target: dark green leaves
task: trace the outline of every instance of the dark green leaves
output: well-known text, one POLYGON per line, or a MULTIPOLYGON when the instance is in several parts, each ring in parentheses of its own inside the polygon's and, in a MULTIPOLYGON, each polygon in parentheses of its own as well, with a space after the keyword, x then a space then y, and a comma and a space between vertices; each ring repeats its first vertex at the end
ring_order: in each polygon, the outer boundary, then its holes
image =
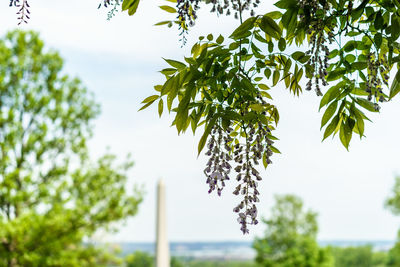
POLYGON ((186 68, 186 65, 183 63, 175 60, 167 59, 163 58, 168 64, 175 68, 179 70, 186 68))
POLYGON ((326 110, 322 118, 321 124, 321 128, 330 120, 336 111, 337 107, 337 101, 335 101, 331 103, 326 110))
POLYGON ((343 145, 348 150, 349 145, 352 137, 352 131, 354 127, 355 123, 356 122, 352 119, 348 117, 347 118, 346 122, 342 121, 341 125, 340 130, 339 136, 341 141, 343 145))
POLYGON ((392 22, 391 27, 391 38, 393 42, 397 40, 399 38, 400 34, 400 18, 396 13, 392 14, 391 21, 392 22))
POLYGON ((338 115, 336 115, 332 120, 328 126, 326 128, 324 133, 323 140, 324 140, 332 134, 338 126, 338 124, 340 121, 340 116, 338 115))
POLYGON ((250 17, 250 18, 243 22, 230 36, 230 38, 234 39, 238 39, 246 37, 250 35, 250 31, 254 26, 255 20, 256 22, 256 17, 250 17))
POLYGON ((262 17, 260 25, 261 30, 263 31, 270 36, 276 39, 279 39, 282 33, 280 28, 278 24, 270 17, 267 15, 266 15, 262 17))
POLYGON ((163 110, 163 99, 160 99, 159 103, 158 104, 158 111, 159 117, 161 117, 163 110))
POLYGON ((274 86, 278 83, 280 76, 280 72, 277 70, 275 70, 273 74, 273 86, 274 86))
POLYGON ((280 51, 284 51, 286 47, 286 42, 284 38, 280 38, 278 43, 278 47, 280 51))
POLYGON ((199 156, 204 147, 206 143, 208 137, 211 132, 211 131, 215 124, 217 119, 218 119, 218 116, 215 116, 211 118, 206 126, 205 130, 199 142, 198 147, 198 154, 199 156))
POLYGON ((293 59, 303 64, 307 62, 309 60, 310 56, 305 55, 305 53, 300 51, 295 51, 297 52, 292 53, 292 55, 291 55, 293 59))
POLYGON ((349 41, 348 41, 343 48, 345 52, 349 53, 350 52, 354 50, 357 46, 357 42, 353 40, 349 41))
POLYGON ((140 0, 123 0, 122 5, 122 11, 123 11, 127 10, 130 16, 136 13, 140 0))
POLYGON ((356 98, 356 100, 357 104, 371 112, 378 112, 378 111, 375 107, 375 105, 371 102, 363 98, 356 98))
POLYGON ((390 91, 389 99, 391 99, 395 96, 400 92, 400 70, 398 70, 394 79, 391 86, 390 91))
POLYGON ((342 81, 336 85, 331 87, 324 95, 321 100, 320 103, 319 109, 321 109, 321 108, 329 103, 339 95, 340 93, 341 88, 346 85, 346 81, 342 81))
POLYGON ((375 44, 379 49, 382 43, 382 34, 378 32, 378 33, 375 34, 374 39, 375 44))

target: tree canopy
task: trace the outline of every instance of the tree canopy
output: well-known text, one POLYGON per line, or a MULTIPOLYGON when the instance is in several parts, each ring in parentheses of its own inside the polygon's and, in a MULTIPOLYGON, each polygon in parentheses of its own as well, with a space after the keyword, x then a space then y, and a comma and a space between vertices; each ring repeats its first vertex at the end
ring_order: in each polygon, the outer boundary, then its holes
POLYGON ((133 166, 129 158, 117 165, 115 156, 108 153, 94 162, 88 158, 87 141, 92 135, 92 122, 99 112, 99 107, 92 96, 77 78, 72 78, 62 73, 63 61, 56 51, 45 51, 43 42, 35 32, 12 31, 0 40, 0 241, 0 266, 101 266, 109 260, 104 254, 99 254, 98 249, 83 243, 84 239, 91 236, 99 229, 112 229, 111 224, 136 213, 142 194, 137 190, 130 195, 126 190, 127 171, 133 166))
POLYGON ((273 207, 270 219, 263 220, 267 227, 264 236, 255 240, 253 246, 257 253, 255 261, 261 266, 269 267, 270 266, 278 267, 291 266, 325 267, 333 266, 333 259, 328 250, 319 248, 316 238, 318 227, 316 218, 317 214, 311 211, 304 211, 302 201, 299 197, 292 195, 284 195, 282 196, 276 196, 276 203, 273 207))
MULTIPOLYGON (((144 99, 142 109, 157 103, 160 116, 166 110, 174 115, 173 124, 180 134, 190 128, 194 133, 199 127, 203 132, 198 147, 199 154, 206 146, 209 161, 204 169, 210 193, 214 191, 220 196, 228 180, 234 177, 238 181, 234 194, 241 195, 241 200, 234 208, 243 233, 248 233, 248 224, 257 224, 258 182, 262 179, 256 166, 261 162, 265 168, 272 163, 271 156, 280 151, 273 144, 278 138, 272 134, 279 122, 279 110, 273 101, 274 92, 271 88, 281 84, 297 97, 305 91, 314 90, 316 95, 321 98, 319 108, 323 113, 320 126, 323 131, 323 140, 336 135, 347 150, 354 134, 364 138, 365 122, 369 121, 368 113, 379 112, 384 102, 392 99, 400 92, 400 72, 392 69, 400 62, 399 28, 400 24, 400 0, 283 0, 275 1, 275 10, 257 10, 260 0, 169 0, 159 8, 171 13, 172 19, 155 25, 177 26, 181 32, 182 42, 186 42, 185 36, 194 25, 198 15, 198 9, 207 6, 218 15, 233 15, 238 21, 230 36, 200 36, 199 41, 192 45, 191 54, 180 60, 166 59, 168 67, 160 71, 165 77, 165 83, 154 86, 155 94, 144 99), (390 85, 390 74, 395 74, 390 85)), ((109 18, 119 9, 133 15, 138 9, 140 0, 102 0, 99 7, 110 8, 109 18)), ((19 7, 20 21, 26 21, 26 14, 29 14, 27 0, 12 0, 11 4, 19 7)))

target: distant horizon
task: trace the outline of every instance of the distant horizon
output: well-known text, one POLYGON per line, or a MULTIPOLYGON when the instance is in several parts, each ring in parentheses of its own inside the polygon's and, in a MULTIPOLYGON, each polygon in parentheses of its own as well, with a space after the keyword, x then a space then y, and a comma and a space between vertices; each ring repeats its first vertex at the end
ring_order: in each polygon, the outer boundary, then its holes
MULTIPOLYGON (((396 239, 391 239, 393 240, 387 239, 317 239, 317 243, 324 242, 358 242, 362 243, 375 242, 396 242, 396 239)), ((172 243, 251 243, 254 241, 244 240, 208 240, 210 241, 204 240, 200 241, 196 240, 190 241, 186 240, 180 241, 172 240, 174 241, 169 241, 170 245, 172 243)), ((108 241, 103 243, 119 243, 124 244, 128 243, 137 244, 151 244, 156 242, 154 241, 118 241, 112 240, 114 241, 108 241)))
MULTIPOLYGON (((171 256, 193 258, 224 259, 249 260, 253 259, 256 253, 253 247, 251 241, 242 241, 200 242, 186 241, 184 242, 169 242, 169 248, 171 256)), ((322 247, 326 247, 330 246, 335 247, 352 247, 371 246, 372 250, 377 251, 389 251, 392 247, 395 241, 383 240, 366 241, 356 240, 329 240, 318 240, 319 245, 322 247)), ((155 253, 155 242, 119 242, 108 244, 120 247, 121 255, 127 255, 139 251, 151 254, 155 253)))

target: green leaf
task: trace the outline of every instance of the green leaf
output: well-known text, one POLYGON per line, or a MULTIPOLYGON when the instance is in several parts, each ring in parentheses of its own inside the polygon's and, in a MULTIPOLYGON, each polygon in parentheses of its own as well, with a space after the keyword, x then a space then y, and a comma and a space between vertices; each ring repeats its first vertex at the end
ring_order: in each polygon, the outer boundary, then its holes
POLYGON ((324 106, 331 102, 334 99, 339 95, 341 89, 346 83, 347 82, 343 81, 337 84, 338 85, 333 86, 325 93, 320 102, 319 110, 324 106))
POLYGON ((395 76, 390 89, 389 100, 390 100, 400 92, 400 70, 398 70, 395 76))
POLYGON ((224 37, 221 35, 219 35, 217 39, 216 38, 216 42, 219 44, 222 44, 224 40, 224 37))
POLYGON ((128 10, 128 13, 130 16, 136 13, 140 0, 124 0, 122 3, 122 11, 128 10))
POLYGON ((208 137, 211 132, 211 131, 214 126, 216 121, 219 116, 215 115, 208 123, 202 136, 199 142, 198 147, 198 154, 199 156, 204 147, 206 143, 208 137))
POLYGON ((352 114, 355 116, 356 120, 356 125, 361 139, 364 133, 364 118, 362 112, 353 106, 352 105, 351 110, 352 114))
POLYGON ((378 12, 376 15, 374 22, 374 26, 376 30, 378 30, 382 29, 383 25, 383 18, 381 12, 378 12))
POLYGON ((300 51, 295 51, 297 52, 292 53, 291 57, 295 60, 299 62, 304 64, 305 63, 307 62, 310 57, 311 56, 304 55, 306 54, 300 51))
POLYGON ((160 99, 159 103, 158 104, 158 111, 159 117, 161 117, 163 110, 163 99, 160 99))
POLYGON ((286 47, 286 42, 284 38, 280 38, 278 43, 278 47, 280 51, 284 51, 286 47))
POLYGON ((267 156, 266 151, 263 155, 263 164, 264 168, 267 168, 268 164, 267 160, 267 156))
POLYGON ((171 13, 175 13, 177 12, 175 8, 165 5, 161 6, 159 6, 161 9, 167 12, 171 13))
POLYGON ((262 31, 263 31, 267 34, 276 39, 279 39, 282 33, 282 32, 278 24, 270 17, 268 15, 264 15, 261 21, 260 27, 262 31))
POLYGON ((324 140, 332 134, 335 130, 338 124, 340 119, 339 115, 336 115, 332 120, 328 126, 326 128, 324 133, 323 140, 324 140))
POLYGON ((148 103, 147 103, 141 107, 138 111, 140 111, 146 108, 152 104, 152 103, 156 100, 152 101, 148 103))
POLYGON ((256 20, 256 17, 251 17, 245 21, 237 28, 234 31, 230 36, 230 38, 235 39, 239 39, 245 37, 248 31, 254 27, 254 24, 256 20))
POLYGON ((367 100, 368 99, 360 98, 356 98, 356 102, 362 107, 368 110, 369 111, 374 112, 378 112, 375 108, 373 103, 367 100))
POLYGON ((275 147, 271 145, 268 147, 270 148, 272 152, 279 154, 281 154, 281 152, 275 147))
POLYGON ((272 119, 273 117, 276 125, 277 125, 279 121, 280 117, 278 110, 275 106, 272 110, 271 115, 272 119))
POLYGON ((150 96, 144 99, 141 103, 146 103, 153 102, 159 98, 161 96, 157 95, 153 95, 151 96, 150 96))
POLYGON ((355 70, 362 70, 366 68, 367 68, 367 63, 365 62, 355 62, 351 64, 351 68, 355 70))
POLYGON ((350 119, 352 118, 347 118, 346 124, 342 121, 339 134, 340 139, 345 148, 348 150, 349 144, 351 140, 352 136, 352 129, 354 126, 354 120, 350 119))
POLYGON ((260 112, 264 111, 265 108, 264 107, 262 104, 256 103, 257 104, 252 104, 248 107, 251 109, 255 111, 260 112))
POLYGON ((325 111, 321 121, 321 128, 330 120, 336 111, 338 103, 339 102, 335 101, 331 103, 325 111))
POLYGON ((349 53, 350 52, 354 50, 357 46, 357 42, 353 40, 349 41, 348 41, 343 48, 345 52, 349 53))
POLYGON ((154 25, 154 26, 158 26, 167 24, 171 22, 172 21, 162 21, 160 22, 159 22, 155 24, 154 25))
POLYGON ((273 86, 274 86, 278 83, 280 76, 280 72, 277 70, 275 70, 273 74, 273 86))
POLYGON ((397 13, 393 13, 391 19, 391 35, 392 41, 396 41, 399 38, 400 34, 400 18, 395 14, 397 13))
POLYGON ((287 74, 290 70, 292 63, 292 62, 290 58, 288 58, 285 64, 284 69, 284 73, 287 74))
POLYGON ((263 84, 258 84, 258 87, 262 90, 269 90, 270 89, 267 85, 263 84))
POLYGON ((326 78, 327 81, 333 81, 338 79, 342 77, 346 73, 346 69, 344 68, 338 68, 333 71, 329 72, 328 76, 326 78))
POLYGON ((374 37, 374 41, 378 49, 381 47, 382 41, 382 34, 378 32, 379 33, 376 33, 374 37))
POLYGON ((173 86, 175 82, 175 76, 171 77, 164 83, 164 84, 161 90, 161 96, 162 96, 169 93, 173 87, 173 86))
POLYGON ((296 1, 288 0, 281 0, 277 2, 274 5, 279 8, 282 9, 288 9, 294 7, 296 7, 296 1))
POLYGON ((176 73, 177 69, 173 68, 166 68, 162 70, 159 72, 167 76, 174 75, 172 74, 176 73))
MULTIPOLYGON (((283 14, 281 21, 283 25, 287 30, 287 35, 293 34, 296 28, 297 24, 298 9, 289 9, 288 11, 283 14)), ((295 2, 297 2, 296 0, 295 2)))
POLYGON ((207 36, 207 40, 212 41, 213 39, 213 35, 212 34, 208 34, 207 36))
POLYGON ((347 54, 349 55, 346 55, 345 60, 349 63, 353 63, 355 60, 356 58, 357 57, 351 54, 347 54))
POLYGON ((175 68, 179 70, 186 68, 186 65, 183 63, 175 60, 167 59, 163 58, 168 64, 175 68))
POLYGON ((273 19, 280 19, 282 17, 282 13, 279 11, 274 11, 270 12, 264 15, 268 16, 273 19))

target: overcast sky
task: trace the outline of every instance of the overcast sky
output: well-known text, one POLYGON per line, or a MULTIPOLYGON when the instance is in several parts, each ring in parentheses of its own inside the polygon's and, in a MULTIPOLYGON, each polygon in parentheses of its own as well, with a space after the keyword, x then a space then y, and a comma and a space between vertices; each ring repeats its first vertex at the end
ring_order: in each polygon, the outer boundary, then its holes
MULTIPOLYGON (((155 236, 155 182, 162 177, 167 186, 168 234, 171 241, 198 241, 251 240, 265 230, 263 224, 250 228, 250 235, 242 236, 232 209, 240 200, 231 194, 233 186, 228 186, 221 198, 208 195, 203 171, 206 160, 203 156, 197 158, 197 142, 199 138, 189 133, 179 136, 174 128, 170 127, 172 117, 164 116, 159 120, 155 107, 139 112, 141 100, 153 93, 153 86, 162 82, 163 76, 157 72, 166 66, 161 57, 179 59, 188 54, 191 46, 200 34, 229 34, 238 22, 230 18, 217 18, 208 14, 209 7, 204 7, 195 28, 191 30, 187 47, 181 48, 177 29, 151 26, 160 21, 172 18, 158 8, 164 1, 141 1, 137 15, 129 17, 125 14, 119 14, 110 21, 106 20, 106 10, 97 8, 100 1, 56 0, 31 1, 31 21, 20 28, 39 31, 48 48, 57 49, 65 59, 65 72, 80 77, 88 88, 94 92, 102 107, 102 114, 96 122, 95 136, 89 145, 94 158, 105 152, 108 145, 115 154, 122 158, 128 153, 132 153, 135 165, 130 174, 130 187, 134 184, 144 184, 147 193, 137 215, 127 221, 118 234, 103 237, 108 240, 127 241, 153 241, 155 236)), ((283 153, 273 157, 273 163, 267 171, 262 170, 264 180, 260 183, 261 199, 259 210, 263 216, 268 216, 274 194, 293 193, 303 198, 306 206, 319 213, 319 240, 358 240, 395 239, 400 220, 383 208, 383 204, 393 184, 395 175, 400 173, 400 97, 389 103, 384 104, 380 114, 369 116, 374 121, 366 125, 366 138, 361 141, 356 137, 352 140, 349 153, 340 145, 340 141, 328 139, 321 144, 322 134, 319 129, 322 114, 318 112, 319 99, 314 92, 306 92, 299 98, 294 97, 282 86, 277 86, 271 91, 280 110, 281 120, 275 135, 281 139, 276 145, 283 153)), ((0 35, 17 27, 16 10, 8 7, 9 1, 0 1, 0 35)), ((263 5, 264 10, 272 7, 263 5)))

